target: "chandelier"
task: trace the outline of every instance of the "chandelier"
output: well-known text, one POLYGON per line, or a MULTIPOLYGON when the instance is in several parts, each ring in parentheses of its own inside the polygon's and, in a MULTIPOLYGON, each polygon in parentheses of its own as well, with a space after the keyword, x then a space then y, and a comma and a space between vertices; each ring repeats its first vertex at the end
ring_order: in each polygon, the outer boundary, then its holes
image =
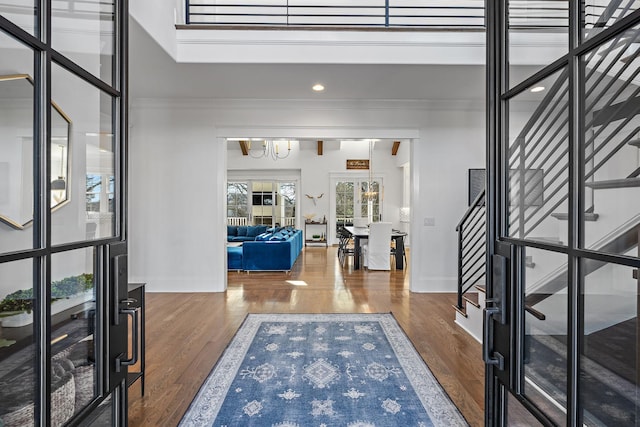
POLYGON ((254 158, 270 158, 274 160, 283 159, 289 156, 291 152, 291 140, 268 140, 264 139, 258 148, 251 149, 251 140, 247 141, 247 150, 249 155, 254 158), (280 149, 280 143, 283 147, 286 142, 286 153, 284 154, 280 151, 285 151, 280 149))

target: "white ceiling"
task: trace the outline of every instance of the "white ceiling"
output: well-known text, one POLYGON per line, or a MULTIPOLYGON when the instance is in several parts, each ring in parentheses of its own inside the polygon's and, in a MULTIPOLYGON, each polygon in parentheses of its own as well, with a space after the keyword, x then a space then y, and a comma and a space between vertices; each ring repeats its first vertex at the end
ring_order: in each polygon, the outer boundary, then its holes
POLYGON ((155 42, 135 20, 130 19, 130 89, 132 98, 211 98, 234 99, 326 99, 361 100, 369 99, 392 100, 484 100, 485 71, 483 66, 407 65, 355 65, 333 64, 324 65, 286 64, 178 64, 163 50, 155 42), (315 93, 310 89, 314 82, 321 82, 327 87, 323 93, 315 93))

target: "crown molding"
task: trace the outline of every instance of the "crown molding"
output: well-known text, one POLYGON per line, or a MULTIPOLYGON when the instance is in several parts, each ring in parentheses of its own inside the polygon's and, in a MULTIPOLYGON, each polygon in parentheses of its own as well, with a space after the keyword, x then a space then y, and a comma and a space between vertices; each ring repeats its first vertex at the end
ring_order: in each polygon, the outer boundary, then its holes
POLYGON ((357 100, 318 100, 284 99, 275 100, 271 99, 233 99, 211 98, 182 98, 178 99, 160 98, 136 98, 131 100, 131 109, 183 109, 214 110, 276 109, 285 111, 292 110, 334 111, 339 110, 381 111, 388 110, 396 111, 400 110, 411 111, 484 111, 485 105, 485 100, 452 100, 442 99, 420 100, 401 100, 379 99, 357 100))

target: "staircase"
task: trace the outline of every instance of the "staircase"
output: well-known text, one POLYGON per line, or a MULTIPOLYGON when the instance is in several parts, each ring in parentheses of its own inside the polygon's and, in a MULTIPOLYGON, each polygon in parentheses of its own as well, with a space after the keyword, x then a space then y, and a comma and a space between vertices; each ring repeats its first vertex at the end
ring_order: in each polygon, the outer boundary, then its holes
MULTIPOLYGON (((631 28, 619 34, 599 50, 586 56, 584 75, 586 86, 583 116, 585 133, 582 139, 585 203, 580 219, 584 221, 585 235, 584 247, 601 252, 637 256, 640 230, 640 198, 636 189, 640 186, 640 51, 640 28, 631 28)), ((506 157, 510 172, 507 180, 508 208, 508 237, 550 245, 566 245, 569 234, 569 81, 567 71, 562 69, 548 78, 546 94, 528 115, 528 120, 511 135, 506 157)), ((482 335, 482 310, 484 306, 484 293, 479 290, 485 283, 485 261, 486 257, 484 191, 466 211, 456 228, 459 243, 458 298, 455 306, 457 322, 480 342, 482 335)), ((566 287, 566 266, 552 264, 532 250, 526 259, 525 310, 541 321, 546 317, 535 306, 566 287)), ((590 28, 595 32, 607 25, 614 15, 626 15, 636 10, 634 1, 624 0, 610 3, 590 28)), ((588 275, 601 268, 606 263, 590 260, 585 262, 583 272, 588 275)))

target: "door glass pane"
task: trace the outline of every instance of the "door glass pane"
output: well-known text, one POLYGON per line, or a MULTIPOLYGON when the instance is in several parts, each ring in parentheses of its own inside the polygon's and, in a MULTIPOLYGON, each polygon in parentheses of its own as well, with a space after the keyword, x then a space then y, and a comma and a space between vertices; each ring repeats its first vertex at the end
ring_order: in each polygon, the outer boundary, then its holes
POLYGON ((114 19, 115 7, 113 1, 86 0, 79 2, 54 2, 54 9, 52 15, 52 42, 53 48, 68 57, 89 72, 100 78, 107 83, 112 84, 115 38, 115 23, 114 19))
POLYGON ((361 198, 360 209, 360 217, 367 218, 368 223, 381 221, 380 208, 380 202, 381 196, 380 192, 381 186, 378 181, 367 182, 369 181, 364 181, 360 183, 361 198))
POLYGON ((248 220, 249 216, 248 195, 248 183, 230 182, 227 185, 227 211, 228 223, 231 225, 239 225, 241 220, 248 220))
POLYGON ((345 226, 353 226, 355 198, 354 196, 355 190, 354 182, 346 181, 336 182, 336 210, 335 214, 336 220, 336 227, 345 226))
POLYGON ((9 426, 15 426, 34 425, 36 390, 38 379, 36 374, 37 350, 34 338, 34 331, 33 310, 36 309, 33 288, 33 264, 31 260, 24 260, 15 262, 0 264, 0 425, 9 426))
POLYGON ((96 294, 94 282, 94 257, 92 247, 52 255, 51 308, 51 379, 52 425, 61 425, 88 405, 97 395, 96 342, 96 294))
POLYGON ((292 182, 288 182, 286 183, 278 183, 278 190, 277 194, 278 200, 278 211, 281 216, 276 218, 276 222, 280 223, 283 226, 296 226, 296 185, 292 182))
POLYGON ((33 51, 0 32, 0 253, 34 248, 33 229, 34 183, 33 179, 34 149, 34 87, 32 77, 34 72, 33 51))
MULTIPOLYGON (((115 186, 114 139, 112 123, 113 98, 54 64, 52 68, 53 79, 52 96, 71 121, 72 132, 69 157, 72 167, 66 180, 66 190, 69 200, 67 205, 52 213, 52 243, 57 244, 115 236, 115 186)), ((52 198, 56 191, 52 189, 52 198)))
POLYGON ((524 298, 525 305, 523 354, 524 362, 524 395, 559 425, 566 425, 567 385, 567 309, 568 305, 567 290, 567 258, 564 254, 548 251, 538 250, 530 253, 528 247, 525 256, 532 256, 536 265, 525 267, 524 298))
POLYGON ((637 65, 637 47, 640 40, 640 26, 635 26, 583 58, 586 94, 584 119, 586 132, 584 138, 586 207, 589 214, 585 216, 585 247, 603 252, 623 254, 633 247, 637 241, 635 227, 638 223, 638 213, 640 209, 640 121, 638 101, 639 90, 637 81, 640 70, 637 65))
POLYGON ((640 325, 638 317, 640 289, 637 277, 638 270, 625 266, 582 259, 584 282, 582 291, 584 299, 584 345, 581 357, 581 382, 580 395, 583 410, 584 424, 590 426, 608 425, 613 426, 636 426, 640 421, 639 355, 640 325))
POLYGON ((510 0, 508 4, 508 37, 509 85, 511 88, 567 53, 568 49, 568 2, 562 1, 510 0))
POLYGON ((526 90, 509 101, 508 196, 508 236, 517 238, 567 244, 568 228, 568 146, 568 91, 566 70, 562 70, 526 90))
POLYGON ((633 0, 599 0, 595 1, 582 2, 583 8, 584 38, 588 39, 598 34, 618 21, 638 9, 639 5, 637 1, 633 0))
POLYGON ((277 202, 273 192, 274 186, 272 182, 267 181, 265 182, 252 182, 252 207, 253 225, 273 225, 275 224, 273 220, 277 202))
POLYGON ((36 0, 3 0, 0 4, 0 15, 13 23, 32 35, 38 34, 39 30, 35 27, 37 24, 37 17, 36 0))

